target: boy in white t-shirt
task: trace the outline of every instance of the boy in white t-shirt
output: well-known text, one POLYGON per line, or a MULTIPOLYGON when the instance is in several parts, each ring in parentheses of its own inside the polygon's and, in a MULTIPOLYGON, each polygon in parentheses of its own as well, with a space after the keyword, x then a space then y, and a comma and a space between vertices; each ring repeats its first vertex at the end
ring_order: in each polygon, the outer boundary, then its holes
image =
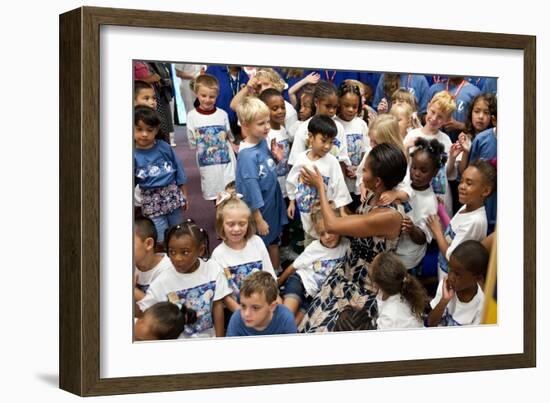
POLYGON ((489 253, 479 241, 469 240, 458 245, 451 255, 449 262, 450 270, 447 277, 440 281, 435 298, 430 303, 432 310, 428 316, 428 326, 459 326, 480 324, 482 311, 484 303, 484 293, 479 283, 484 280, 489 260, 489 253))
POLYGON ((165 253, 155 253, 155 248, 157 241, 157 232, 154 224, 152 220, 146 217, 137 217, 134 223, 134 262, 135 266, 134 275, 134 297, 136 302, 142 299, 145 295, 150 284, 164 271, 172 267, 172 263, 165 253))
POLYGON ((205 200, 215 200, 218 193, 224 190, 225 185, 235 179, 236 158, 234 152, 233 138, 230 127, 228 115, 225 111, 215 106, 219 90, 219 83, 215 77, 205 74, 197 77, 194 88, 200 105, 188 113, 186 122, 189 142, 191 148, 196 148, 196 158, 200 173, 202 194, 205 200))
POLYGON ((328 199, 334 201, 336 208, 341 209, 341 214, 344 207, 352 201, 346 185, 338 159, 329 153, 333 143, 332 141, 336 135, 337 131, 335 123, 330 117, 322 115, 316 115, 310 121, 308 125, 310 149, 299 155, 288 175, 286 184, 289 201, 288 216, 293 218, 296 206, 299 210, 305 236, 305 246, 318 237, 312 225, 310 215, 313 204, 318 200, 317 188, 304 184, 300 172, 303 167, 311 168, 315 165, 323 177, 327 190, 328 199))

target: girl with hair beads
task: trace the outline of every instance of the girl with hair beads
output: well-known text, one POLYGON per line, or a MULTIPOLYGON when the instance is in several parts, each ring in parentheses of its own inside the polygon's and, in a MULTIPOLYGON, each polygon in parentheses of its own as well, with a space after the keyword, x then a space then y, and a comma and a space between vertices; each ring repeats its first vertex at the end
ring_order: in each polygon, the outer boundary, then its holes
POLYGON ((466 240, 482 241, 487 235, 487 220, 484 202, 496 190, 496 170, 488 161, 478 160, 471 163, 464 172, 458 187, 459 195, 459 200, 463 205, 451 220, 444 233, 438 216, 434 215, 428 218, 428 224, 438 245, 440 251, 438 259, 439 276, 440 280, 446 277, 448 272, 448 261, 455 248, 466 240))
POLYGON ((136 341, 159 340, 177 339, 180 334, 184 331, 186 325, 192 325, 197 319, 196 312, 183 305, 179 307, 175 304, 166 301, 155 304, 145 311, 142 318, 137 319, 134 328, 134 337, 136 341))
MULTIPOLYGON (((324 115, 334 119, 338 108, 338 93, 337 88, 333 84, 326 81, 319 81, 315 86, 313 97, 313 105, 314 107, 313 116, 324 115)), ((308 130, 308 125, 311 118, 302 123, 296 131, 292 148, 289 157, 289 164, 294 165, 299 155, 307 150, 308 130)), ((347 149, 347 145, 343 126, 339 122, 335 122, 337 127, 337 134, 333 141, 333 146, 330 153, 338 159, 338 161, 346 165, 350 165, 347 149)))
POLYGON ((239 308, 239 296, 242 283, 251 273, 262 270, 268 272, 276 280, 276 276, 266 246, 260 237, 255 234, 255 225, 249 208, 238 193, 223 192, 218 195, 216 214, 216 232, 223 242, 215 248, 212 254, 212 260, 222 268, 233 294, 225 300, 227 308, 232 312, 239 308))
POLYGON ((209 245, 208 234, 204 229, 197 227, 193 221, 189 219, 182 223, 171 227, 166 234, 166 251, 174 267, 164 272, 155 280, 151 284, 144 298, 138 302, 139 309, 144 312, 156 303, 166 301, 183 305, 197 313, 197 320, 192 324, 186 324, 179 338, 224 336, 224 323, 223 300, 232 294, 224 274, 219 265, 211 260, 205 260, 209 255, 209 245))
POLYGON ((159 115, 152 109, 146 106, 136 106, 134 110, 134 138, 135 142, 134 157, 134 171, 135 181, 141 191, 141 204, 142 214, 153 221, 157 231, 159 244, 164 241, 164 233, 169 226, 179 223, 182 218, 182 208, 186 211, 189 207, 186 184, 187 180, 183 166, 171 147, 163 141, 157 141, 156 137, 159 133, 161 121, 159 115))
MULTIPOLYGON (((257 70, 256 73, 232 100, 230 106, 232 110, 236 111, 240 103, 248 96, 258 96, 265 90, 269 88, 273 88, 282 93, 287 86, 285 82, 275 70, 271 68, 264 67, 257 70)), ((285 106, 285 113, 284 126, 288 128, 292 126, 298 119, 297 113, 293 106, 288 102, 284 100, 285 106)))
POLYGON ((443 150, 443 145, 434 139, 428 141, 419 137, 410 156, 409 176, 410 190, 408 202, 404 203, 404 207, 406 215, 403 219, 401 236, 396 253, 404 263, 406 268, 414 274, 418 274, 420 267, 418 267, 426 253, 427 245, 432 241, 432 234, 426 222, 430 216, 437 214, 438 202, 431 186, 432 179, 446 162, 446 157, 443 150))
POLYGON ((339 103, 338 114, 335 120, 343 126, 347 144, 348 154, 351 164, 345 167, 344 171, 346 184, 350 193, 354 196, 352 211, 359 205, 359 193, 356 182, 357 174, 357 169, 369 145, 368 128, 366 122, 357 116, 362 110, 362 100, 359 86, 345 82, 339 88, 338 93, 339 103))
POLYGON ((376 297, 378 312, 376 323, 378 330, 407 328, 416 328, 423 327, 423 323, 422 316, 428 300, 426 291, 416 278, 409 274, 402 262, 394 253, 388 252, 382 252, 375 257, 370 268, 370 275, 374 286, 379 289, 376 297))

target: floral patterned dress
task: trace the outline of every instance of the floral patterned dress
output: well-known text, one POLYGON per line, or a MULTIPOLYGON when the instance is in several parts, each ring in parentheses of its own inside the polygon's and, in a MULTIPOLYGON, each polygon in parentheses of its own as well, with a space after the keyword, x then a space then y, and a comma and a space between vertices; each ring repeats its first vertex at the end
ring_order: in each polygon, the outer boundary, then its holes
MULTIPOLYGON (((307 333, 332 331, 340 313, 346 305, 351 305, 368 310, 371 317, 376 317, 376 294, 373 290, 368 275, 368 266, 379 253, 386 251, 394 251, 397 247, 399 236, 392 240, 375 236, 362 238, 351 238, 351 242, 343 263, 336 267, 323 284, 319 292, 313 299, 303 319, 298 328, 299 332, 307 333)), ((394 203, 382 206, 372 206, 368 204, 375 195, 371 193, 366 201, 357 210, 358 214, 368 214, 375 208, 389 208, 395 210, 404 216, 403 205, 394 203)))

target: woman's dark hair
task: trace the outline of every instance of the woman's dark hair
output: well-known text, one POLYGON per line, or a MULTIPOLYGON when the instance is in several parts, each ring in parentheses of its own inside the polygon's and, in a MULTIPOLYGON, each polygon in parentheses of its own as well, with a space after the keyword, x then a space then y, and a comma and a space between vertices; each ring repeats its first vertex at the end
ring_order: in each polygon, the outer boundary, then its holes
POLYGON ((387 143, 383 143, 375 146, 370 152, 368 156, 367 161, 372 172, 375 177, 379 177, 382 181, 386 190, 392 189, 404 179, 407 168, 407 162, 402 150, 391 144, 387 143))
POLYGON ((338 132, 337 127, 333 119, 327 116, 321 115, 316 115, 311 118, 308 124, 308 132, 313 135, 320 134, 324 137, 329 138, 335 138, 338 132))
POLYGON ((180 307, 170 302, 165 301, 157 303, 146 310, 145 315, 150 315, 155 319, 152 332, 159 340, 177 339, 178 337, 184 330, 185 325, 192 324, 197 321, 197 315, 195 311, 183 305, 180 307))
POLYGON ((166 253, 168 253, 169 242, 172 237, 178 238, 186 235, 190 236, 198 247, 204 246, 205 250, 204 254, 200 257, 207 260, 210 256, 209 245, 209 239, 207 231, 202 228, 198 227, 193 220, 188 218, 180 224, 172 226, 166 230, 165 235, 164 241, 166 253))
POLYGON ((401 260, 393 252, 382 252, 376 256, 369 269, 369 274, 371 278, 380 288, 384 292, 390 296, 398 294, 401 294, 402 298, 408 302, 413 313, 420 318, 424 312, 428 299, 427 293, 425 289, 415 277, 408 273, 406 268, 401 260))
POLYGON ((274 88, 268 88, 261 92, 261 93, 258 98, 266 104, 269 99, 273 97, 282 97, 282 96, 281 92, 274 88))
POLYGON ((414 151, 410 153, 411 158, 412 157, 419 152, 424 152, 428 154, 433 163, 435 171, 437 171, 446 163, 447 159, 447 155, 444 150, 444 145, 435 139, 429 140, 419 137, 415 140, 415 147, 414 151))
MULTIPOLYGON (((490 116, 497 117, 497 99, 495 95, 491 93, 483 93, 476 96, 469 105, 468 112, 466 116, 465 128, 465 132, 471 134, 474 138, 476 134, 472 121, 472 113, 476 102, 481 99, 487 102, 490 116)), ((487 129, 494 127, 491 119, 487 128, 487 129)))
POLYGON ((337 95, 338 91, 337 87, 331 82, 321 80, 316 83, 313 92, 313 103, 312 107, 313 111, 313 115, 316 115, 317 111, 316 112, 315 102, 332 95, 337 95))
POLYGON ((361 91, 358 85, 354 84, 348 83, 344 81, 339 87, 338 90, 338 98, 340 98, 345 95, 349 93, 354 94, 358 96, 358 106, 357 104, 358 109, 358 113, 361 112, 362 108, 362 100, 361 91))
POLYGON ((161 130, 161 118, 158 112, 151 108, 147 106, 143 105, 136 105, 134 108, 134 125, 137 125, 139 121, 141 121, 149 126, 154 127, 159 129, 157 134, 155 138, 159 140, 163 140, 169 143, 168 136, 161 130))
POLYGON ((472 161, 468 164, 468 168, 473 167, 477 169, 481 174, 484 180, 491 188, 491 192, 489 196, 495 192, 497 188, 497 170, 495 166, 488 161, 479 159, 472 161))
POLYGON ((347 304, 340 313, 332 331, 348 331, 371 330, 376 330, 376 322, 374 317, 372 317, 366 309, 361 309, 347 304))

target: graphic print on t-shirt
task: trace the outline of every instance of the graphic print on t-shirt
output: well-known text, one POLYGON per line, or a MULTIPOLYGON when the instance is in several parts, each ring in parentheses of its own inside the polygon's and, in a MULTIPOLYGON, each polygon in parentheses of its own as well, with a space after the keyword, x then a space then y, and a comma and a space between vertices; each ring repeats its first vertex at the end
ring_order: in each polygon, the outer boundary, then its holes
MULTIPOLYGON (((195 311, 197 315, 197 319, 194 324, 185 326, 184 333, 189 336, 195 333, 203 332, 208 329, 213 328, 212 309, 213 298, 215 294, 216 283, 215 280, 192 288, 176 291, 170 294, 175 294, 180 303, 195 311)), ((173 301, 169 294, 168 300, 173 301)))
POLYGON ((461 324, 457 322, 449 312, 447 308, 446 309, 444 314, 442 317, 439 325, 442 326, 462 326, 461 324))
POLYGON ((200 167, 207 166, 225 164, 230 163, 229 151, 227 146, 226 135, 227 137, 226 128, 222 125, 213 125, 200 127, 195 129, 195 136, 197 144, 197 149, 198 163, 200 167))
POLYGON ((314 270, 313 278, 315 282, 317 289, 319 290, 329 274, 330 274, 335 267, 344 260, 344 256, 339 258, 318 261, 313 264, 313 272, 314 270))
POLYGON ((347 142, 348 154, 350 158, 351 162, 353 166, 357 166, 360 164, 362 156, 363 140, 363 135, 360 133, 348 133, 346 136, 347 142))
POLYGON ((341 143, 339 139, 335 137, 333 140, 333 146, 330 151, 331 154, 336 157, 339 155, 341 146, 341 143))
MULTIPOLYGON (((310 213, 313 205, 318 198, 318 193, 316 188, 312 186, 306 185, 300 176, 296 189, 296 205, 301 213, 310 213)), ((323 176, 323 181, 326 186, 328 186, 329 178, 328 176, 323 176)))
POLYGON ((283 149, 283 157, 277 164, 277 176, 285 176, 288 174, 289 170, 288 159, 290 151, 290 144, 288 139, 283 139, 283 140, 276 142, 278 146, 283 149))
POLYGON ((141 291, 144 293, 146 293, 149 287, 149 284, 144 285, 142 284, 136 283, 136 287, 141 291))
MULTIPOLYGON (((451 224, 449 224, 446 229, 445 234, 444 232, 444 237, 448 244, 450 245, 454 239, 456 235, 456 234, 453 229, 451 224)), ((448 262, 445 256, 440 252, 438 255, 438 263, 440 268, 446 273, 448 273, 448 262)))
POLYGON ((229 285, 233 291, 233 294, 238 301, 240 293, 240 289, 245 278, 254 272, 263 270, 263 265, 261 259, 260 261, 256 261, 228 267, 223 269, 228 280, 229 285))
MULTIPOLYGON (((444 164, 433 178, 431 182, 431 185, 435 194, 442 195, 446 193, 447 180, 446 167, 444 164)), ((441 155, 446 155, 445 153, 441 155)))
POLYGON ((170 161, 168 161, 163 157, 149 163, 144 167, 137 168, 136 177, 142 180, 152 177, 157 177, 164 174, 176 171, 170 161))

